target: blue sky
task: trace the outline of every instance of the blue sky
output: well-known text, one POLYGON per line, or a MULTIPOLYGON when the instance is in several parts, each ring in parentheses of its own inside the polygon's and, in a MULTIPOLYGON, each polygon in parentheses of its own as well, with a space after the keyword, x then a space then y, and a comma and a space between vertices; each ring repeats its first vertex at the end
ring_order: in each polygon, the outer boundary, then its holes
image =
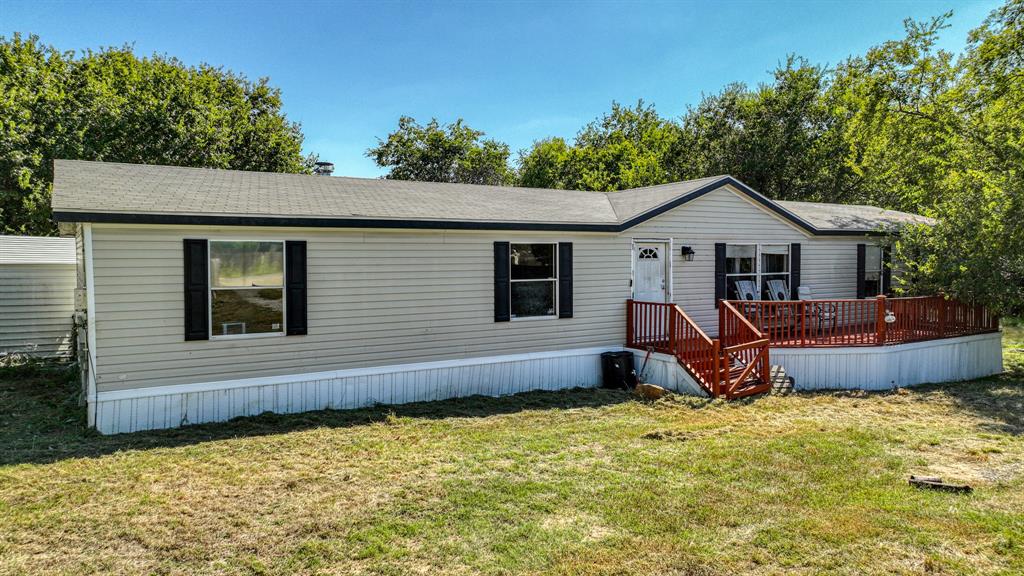
POLYGON ((412 3, 390 2, 27 2, 0 0, 0 34, 36 33, 45 41, 67 51, 130 43, 139 55, 166 53, 191 64, 207 62, 256 78, 266 76, 283 91, 286 114, 303 125, 305 148, 336 164, 337 175, 374 176, 382 173, 365 155, 365 150, 394 128, 403 113, 424 122, 434 117, 446 122, 461 117, 470 125, 519 150, 546 136, 572 137, 582 125, 608 110, 613 100, 631 104, 640 98, 655 104, 664 116, 679 116, 704 93, 713 93, 734 80, 754 84, 769 79, 769 72, 791 52, 830 65, 885 40, 901 37, 904 17, 923 19, 954 8, 952 27, 943 35, 943 48, 960 51, 967 35, 999 2, 995 1, 787 2, 412 3))

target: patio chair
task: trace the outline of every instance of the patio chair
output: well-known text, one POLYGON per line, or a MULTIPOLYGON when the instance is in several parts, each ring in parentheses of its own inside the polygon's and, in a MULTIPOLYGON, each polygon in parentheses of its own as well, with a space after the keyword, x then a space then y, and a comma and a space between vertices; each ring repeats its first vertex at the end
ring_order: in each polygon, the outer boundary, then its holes
MULTIPOLYGON (((837 316, 837 308, 835 303, 825 302, 815 302, 811 307, 811 314, 816 320, 816 326, 819 331, 826 327, 830 329, 834 329, 837 316)), ((815 301, 812 288, 808 286, 799 286, 798 291, 800 300, 815 301)))
POLYGON ((740 280, 735 282, 735 289, 739 300, 746 301, 755 301, 759 300, 758 293, 755 282, 751 280, 740 280))
MULTIPOLYGON (((782 331, 782 335, 791 335, 792 331, 790 328, 798 324, 800 317, 795 308, 791 306, 783 306, 774 309, 771 318, 771 322, 770 326, 776 331, 782 331)), ((782 302, 790 300, 790 291, 786 281, 782 279, 773 279, 767 281, 768 294, 770 299, 775 302, 782 302)))
POLYGON ((770 298, 774 301, 786 301, 790 300, 790 294, 788 286, 785 280, 779 279, 768 280, 768 286, 770 298))

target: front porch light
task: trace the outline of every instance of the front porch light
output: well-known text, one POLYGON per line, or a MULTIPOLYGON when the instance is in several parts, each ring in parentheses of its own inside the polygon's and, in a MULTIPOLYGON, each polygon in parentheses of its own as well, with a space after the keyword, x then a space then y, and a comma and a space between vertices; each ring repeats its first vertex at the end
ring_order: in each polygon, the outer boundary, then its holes
POLYGON ((688 246, 681 246, 681 255, 684 261, 693 261, 695 253, 692 247, 688 246))

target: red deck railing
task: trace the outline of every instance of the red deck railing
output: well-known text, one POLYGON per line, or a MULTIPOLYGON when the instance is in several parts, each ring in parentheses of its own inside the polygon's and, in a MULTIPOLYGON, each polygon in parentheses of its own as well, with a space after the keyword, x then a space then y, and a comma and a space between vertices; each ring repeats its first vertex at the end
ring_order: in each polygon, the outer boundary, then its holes
POLYGON ((724 396, 732 398, 763 391, 759 386, 769 385, 768 340, 734 308, 727 306, 722 313, 726 323, 731 327, 726 340, 711 339, 699 327, 678 305, 627 300, 627 347, 646 349, 675 356, 677 360, 712 397, 724 396))
POLYGON ((745 395, 740 390, 746 387, 770 386, 769 339, 734 307, 728 302, 722 301, 719 308, 719 336, 724 364, 721 378, 725 396, 731 398, 745 395))
POLYGON ((972 305, 938 296, 891 298, 880 296, 876 298, 796 301, 729 301, 770 339, 772 347, 877 346, 946 338, 999 331, 998 317, 982 306, 972 305))

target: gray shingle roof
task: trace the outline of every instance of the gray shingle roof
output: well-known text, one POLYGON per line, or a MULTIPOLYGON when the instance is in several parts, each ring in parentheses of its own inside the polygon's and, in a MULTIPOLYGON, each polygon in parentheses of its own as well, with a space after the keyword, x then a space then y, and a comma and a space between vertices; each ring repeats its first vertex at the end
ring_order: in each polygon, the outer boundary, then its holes
POLYGON ((864 205, 849 205, 812 202, 776 201, 779 205, 796 214, 817 228, 831 230, 866 231, 881 229, 889 229, 908 224, 934 224, 934 220, 925 216, 864 205))
POLYGON ((901 215, 868 207, 836 207, 837 217, 829 219, 827 205, 792 202, 774 203, 727 175, 607 193, 597 192, 336 177, 65 160, 56 160, 52 204, 56 218, 61 221, 126 221, 181 223, 189 219, 208 220, 226 224, 257 221, 261 224, 311 222, 317 225, 388 225, 431 224, 437 227, 459 224, 463 227, 518 227, 617 230, 729 183, 765 206, 811 232, 852 232, 876 230, 876 214, 862 209, 901 215))
POLYGON ((617 223, 616 215, 603 193, 459 184, 337 177, 146 165, 56 160, 53 195, 53 210, 144 214, 243 215, 338 218, 413 219, 528 222, 617 223))

